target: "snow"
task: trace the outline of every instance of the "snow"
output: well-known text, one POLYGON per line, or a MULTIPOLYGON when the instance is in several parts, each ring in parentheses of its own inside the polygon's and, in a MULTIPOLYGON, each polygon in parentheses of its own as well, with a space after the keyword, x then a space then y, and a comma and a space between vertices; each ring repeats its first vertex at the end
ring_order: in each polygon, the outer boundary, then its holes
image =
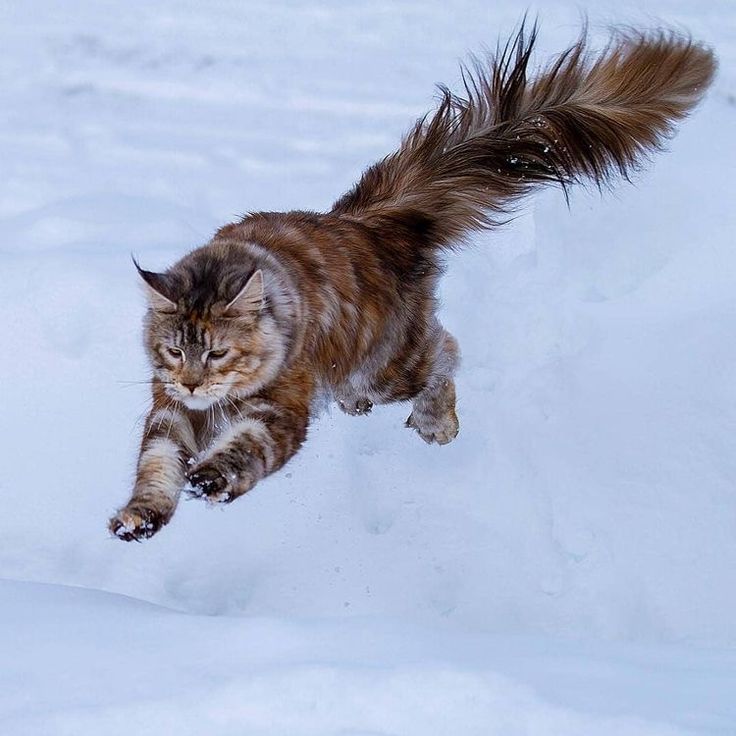
POLYGON ((692 733, 689 723, 704 723, 716 733, 726 733, 736 714, 725 679, 736 668, 736 653, 696 652, 685 648, 595 644, 464 632, 449 626, 426 628, 376 617, 315 620, 184 615, 119 595, 47 585, 5 582, 0 586, 5 604, 0 612, 2 629, 12 625, 14 634, 6 643, 7 664, 0 674, 0 702, 4 710, 3 733, 63 736, 88 733, 121 734, 326 734, 466 734, 473 736, 520 734, 671 736, 692 733), (657 720, 656 712, 667 712, 669 724, 657 720))
MULTIPOLYGON (((390 151, 411 120, 431 106, 433 82, 458 83, 458 59, 509 32, 521 13, 517 2, 230 2, 34 2, 0 4, 0 161, 0 311, 3 317, 0 579, 0 734, 301 734, 357 736, 512 734, 736 734, 736 451, 735 188, 736 11, 731 0, 587 3, 594 32, 608 21, 670 23, 716 45, 722 68, 708 99, 653 166, 610 195, 575 191, 569 211, 559 191, 540 195, 510 224, 449 259, 441 317, 464 349, 458 387, 461 434, 449 447, 429 447, 402 426, 409 407, 376 407, 369 417, 347 417, 334 408, 318 420, 302 453, 283 471, 223 510, 184 499, 172 523, 143 545, 124 544, 106 534, 106 519, 128 496, 147 397, 140 325, 144 305, 129 254, 148 268, 162 268, 243 211, 327 207, 369 163, 390 151)), ((542 21, 541 54, 557 51, 578 32, 578 3, 554 0, 536 5, 542 21)))

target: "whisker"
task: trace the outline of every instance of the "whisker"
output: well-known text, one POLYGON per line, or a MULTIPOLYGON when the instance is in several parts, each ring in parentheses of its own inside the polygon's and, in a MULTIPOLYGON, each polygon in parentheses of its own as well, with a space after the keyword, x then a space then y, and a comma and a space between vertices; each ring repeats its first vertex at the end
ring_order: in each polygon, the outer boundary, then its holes
POLYGON ((136 380, 115 380, 116 383, 124 386, 137 385, 145 385, 158 384, 166 386, 168 385, 172 385, 175 383, 172 381, 164 381, 160 379, 156 378, 148 378, 150 379, 136 380))
MULTIPOLYGON (((160 431, 161 427, 166 416, 166 412, 170 411, 173 404, 173 399, 170 398, 160 416, 158 424, 157 431, 160 431)), ((168 434, 167 437, 168 439, 168 434)))
MULTIPOLYGON (((173 423, 172 421, 169 421, 166 436, 167 441, 169 439, 173 423)), ((169 403, 166 406, 165 412, 166 411, 170 411, 170 410, 174 403, 174 399, 171 399, 169 403)), ((160 430, 160 425, 159 428, 160 430)))
POLYGON ((225 398, 238 414, 241 420, 245 418, 240 407, 237 404, 232 398, 226 395, 225 398))

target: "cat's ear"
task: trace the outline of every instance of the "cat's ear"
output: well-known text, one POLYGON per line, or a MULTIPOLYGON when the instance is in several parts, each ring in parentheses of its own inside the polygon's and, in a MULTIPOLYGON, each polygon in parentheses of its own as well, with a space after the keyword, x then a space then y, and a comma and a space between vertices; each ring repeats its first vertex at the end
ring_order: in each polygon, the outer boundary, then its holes
POLYGON ((155 311, 166 313, 171 313, 176 312, 177 308, 176 302, 172 299, 173 291, 166 274, 155 273, 141 268, 137 261, 133 257, 133 262, 138 273, 144 282, 146 294, 150 305, 155 311))
POLYGON ((256 315, 262 309, 264 301, 264 281, 262 271, 259 269, 250 277, 248 281, 234 298, 226 306, 224 314, 228 317, 251 317, 256 315))

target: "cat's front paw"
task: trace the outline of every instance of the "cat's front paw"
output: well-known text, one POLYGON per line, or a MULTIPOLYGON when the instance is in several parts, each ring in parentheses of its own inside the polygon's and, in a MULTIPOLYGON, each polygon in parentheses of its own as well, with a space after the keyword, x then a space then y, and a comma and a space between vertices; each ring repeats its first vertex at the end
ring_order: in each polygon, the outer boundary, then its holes
POLYGON ((220 469, 213 465, 204 464, 196 467, 187 474, 188 484, 184 490, 195 498, 202 498, 213 503, 228 503, 234 500, 230 491, 230 484, 220 469))
POLYGON ((228 467, 227 463, 219 462, 214 458, 194 466, 187 474, 188 484, 185 491, 195 498, 201 498, 213 504, 225 504, 230 503, 248 490, 254 485, 255 481, 242 472, 237 473, 228 467))
POLYGON ((123 541, 141 541, 154 535, 167 521, 161 513, 154 509, 135 505, 126 507, 117 512, 108 522, 108 528, 112 535, 123 541))

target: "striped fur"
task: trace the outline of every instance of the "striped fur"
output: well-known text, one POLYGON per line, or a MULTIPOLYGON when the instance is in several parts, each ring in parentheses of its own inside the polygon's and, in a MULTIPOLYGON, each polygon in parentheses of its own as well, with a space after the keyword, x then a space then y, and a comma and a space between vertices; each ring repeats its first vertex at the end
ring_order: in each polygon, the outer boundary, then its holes
POLYGON ((437 111, 417 123, 394 153, 368 169, 353 190, 338 200, 330 212, 257 213, 220 229, 210 243, 190 253, 163 274, 140 270, 149 298, 144 340, 153 371, 153 404, 143 438, 132 500, 109 522, 113 533, 126 540, 147 538, 170 520, 185 482, 193 494, 219 504, 232 501, 289 460, 303 444, 317 395, 334 397, 345 412, 366 415, 376 403, 413 401, 407 424, 426 441, 445 444, 458 434, 453 376, 460 358, 457 343, 437 320, 436 286, 442 270, 441 250, 454 246, 471 230, 495 225, 535 186, 554 182, 565 187, 584 178, 601 185, 639 165, 647 152, 658 147, 706 92, 716 66, 710 51, 670 32, 616 34, 602 54, 592 58, 582 39, 531 79, 528 70, 536 32, 522 29, 485 69, 480 63, 466 77, 465 99, 444 90, 437 111))

